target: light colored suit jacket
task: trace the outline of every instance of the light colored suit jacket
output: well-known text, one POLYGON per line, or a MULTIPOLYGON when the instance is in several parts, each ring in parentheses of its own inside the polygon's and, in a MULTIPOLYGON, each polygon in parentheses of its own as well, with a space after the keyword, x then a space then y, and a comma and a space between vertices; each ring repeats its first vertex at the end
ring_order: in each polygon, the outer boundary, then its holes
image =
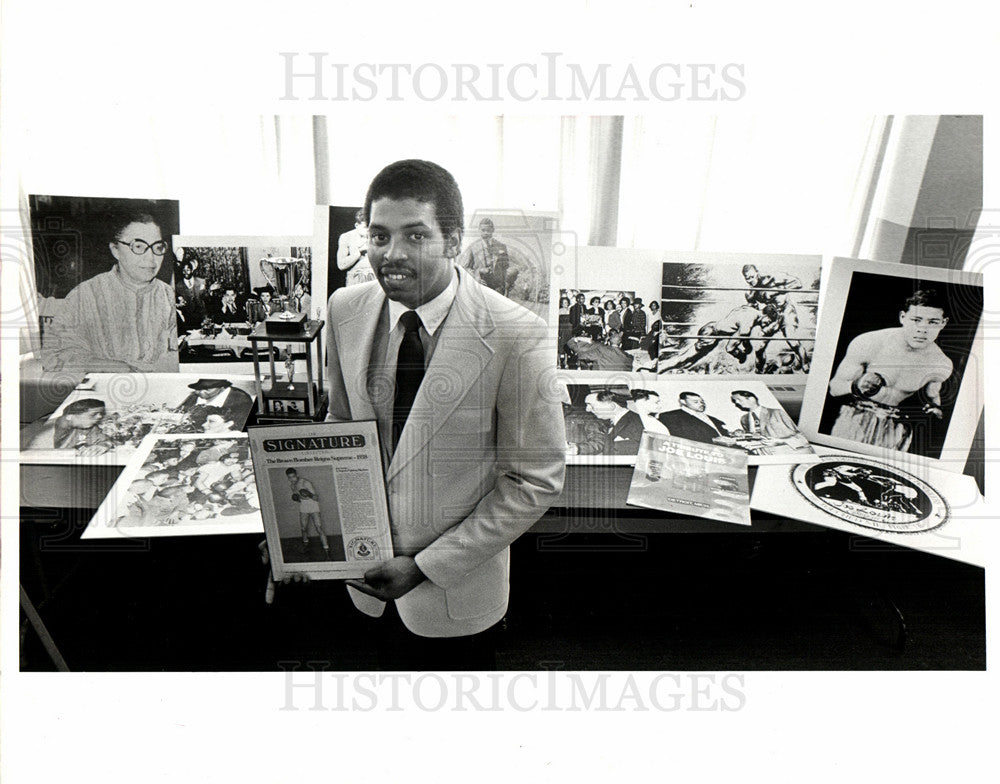
MULTIPOLYGON (((415 634, 433 637, 461 636, 480 632, 502 619, 508 605, 509 544, 529 528, 560 494, 564 475, 565 431, 555 376, 554 344, 543 322, 525 309, 473 280, 470 274, 460 269, 458 290, 448 316, 437 334, 436 348, 393 457, 385 472, 395 555, 411 555, 428 579, 396 601, 401 620, 415 634)), ((366 383, 375 333, 386 297, 375 282, 337 290, 328 304, 328 359, 331 420, 376 419, 366 383)), ((384 603, 350 589, 355 604, 370 615, 380 615, 384 603)))

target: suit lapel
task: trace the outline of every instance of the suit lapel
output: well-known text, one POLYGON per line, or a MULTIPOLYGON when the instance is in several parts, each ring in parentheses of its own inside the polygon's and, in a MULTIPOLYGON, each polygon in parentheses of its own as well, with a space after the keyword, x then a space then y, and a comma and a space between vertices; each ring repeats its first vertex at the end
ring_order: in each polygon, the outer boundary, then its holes
POLYGON ((345 340, 358 342, 358 350, 341 351, 339 356, 348 398, 352 420, 369 420, 377 418, 367 390, 368 371, 375 333, 385 302, 384 291, 376 284, 357 299, 351 299, 344 303, 343 312, 338 317, 339 333, 345 340))
POLYGON ((391 479, 421 451, 473 388, 495 352, 487 339, 493 328, 492 314, 480 288, 460 269, 458 291, 447 318, 441 327, 434 353, 387 471, 387 481, 391 479))

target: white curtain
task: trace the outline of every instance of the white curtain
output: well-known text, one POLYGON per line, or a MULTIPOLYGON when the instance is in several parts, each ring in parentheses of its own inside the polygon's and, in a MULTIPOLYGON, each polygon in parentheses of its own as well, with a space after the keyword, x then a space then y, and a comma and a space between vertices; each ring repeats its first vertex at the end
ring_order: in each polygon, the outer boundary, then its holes
POLYGON ((13 164, 5 168, 20 175, 3 183, 6 282, 15 282, 10 262, 15 261, 17 287, 22 293, 19 307, 10 307, 4 316, 6 326, 19 325, 21 351, 37 351, 37 305, 34 294, 34 274, 26 204, 28 195, 177 199, 180 203, 180 232, 189 235, 311 235, 314 194, 313 138, 310 118, 184 114, 149 117, 111 114, 105 124, 60 125, 48 117, 6 131, 7 157, 13 164))
MULTIPOLYGON (((687 113, 680 117, 515 117, 468 114, 451 116, 416 112, 402 121, 387 116, 343 113, 324 117, 220 116, 180 113, 153 117, 114 115, 105 124, 65 127, 46 118, 7 133, 8 155, 15 155, 19 181, 3 183, 5 206, 24 202, 26 194, 179 199, 182 233, 190 235, 239 235, 312 234, 312 208, 315 202, 349 206, 361 203, 371 176, 389 161, 407 157, 431 158, 452 171, 461 186, 467 210, 499 208, 559 213, 563 230, 575 235, 575 243, 669 250, 851 254, 871 193, 880 119, 868 117, 704 117, 687 113)), ((6 246, 27 253, 16 283, 27 293, 33 289, 29 242, 7 239, 6 246)), ((30 295, 20 313, 5 313, 9 323, 35 324, 30 295)))
POLYGON ((687 114, 682 117, 631 117, 625 119, 618 245, 624 247, 726 252, 814 253, 851 255, 858 228, 858 205, 864 203, 876 158, 870 153, 882 123, 874 117, 745 116, 700 116, 687 114))

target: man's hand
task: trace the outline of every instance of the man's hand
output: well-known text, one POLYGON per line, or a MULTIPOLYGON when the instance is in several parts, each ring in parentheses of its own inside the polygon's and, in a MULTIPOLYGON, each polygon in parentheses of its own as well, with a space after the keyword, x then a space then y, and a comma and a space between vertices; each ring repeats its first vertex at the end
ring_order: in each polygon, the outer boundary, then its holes
POLYGON ((364 576, 364 580, 345 580, 346 584, 351 586, 364 593, 384 601, 388 601, 403 596, 426 579, 413 558, 406 556, 397 556, 367 571, 364 576))
POLYGON ((870 371, 865 373, 853 382, 851 386, 852 393, 858 397, 865 398, 870 398, 879 392, 886 384, 885 378, 880 374, 874 371, 870 371))
MULTIPOLYGON (((272 579, 271 571, 268 567, 265 591, 265 603, 269 605, 273 604, 275 593, 277 583, 272 579)), ((284 576, 281 583, 285 585, 293 582, 298 583, 310 583, 308 575, 296 573, 284 576)), ((259 542, 258 548, 262 563, 266 566, 270 567, 270 555, 266 540, 259 542)))

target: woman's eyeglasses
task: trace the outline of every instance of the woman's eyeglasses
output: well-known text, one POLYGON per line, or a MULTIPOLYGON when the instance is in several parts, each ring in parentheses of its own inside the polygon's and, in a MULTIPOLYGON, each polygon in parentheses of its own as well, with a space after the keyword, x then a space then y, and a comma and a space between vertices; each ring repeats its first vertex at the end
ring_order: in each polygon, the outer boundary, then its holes
POLYGON ((164 256, 168 247, 166 242, 162 240, 150 244, 140 239, 134 239, 130 241, 125 241, 117 238, 115 241, 128 246, 133 253, 140 256, 144 254, 150 249, 155 256, 164 256))

